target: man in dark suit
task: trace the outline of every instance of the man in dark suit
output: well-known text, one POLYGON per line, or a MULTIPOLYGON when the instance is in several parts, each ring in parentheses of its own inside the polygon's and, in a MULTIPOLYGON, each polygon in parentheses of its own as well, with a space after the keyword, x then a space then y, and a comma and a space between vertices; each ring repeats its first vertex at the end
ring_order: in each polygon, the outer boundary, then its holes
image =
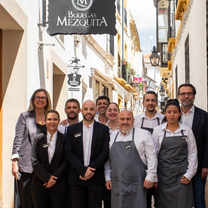
POLYGON ((94 208, 100 208, 101 206, 103 186, 105 182, 104 177, 104 165, 108 158, 109 152, 109 128, 106 126, 95 121, 94 122, 94 118, 96 113, 96 106, 94 102, 90 100, 88 100, 83 103, 82 109, 83 121, 79 123, 69 126, 67 131, 66 148, 66 158, 70 166, 69 171, 68 177, 68 181, 70 186, 71 202, 73 208, 83 208, 87 207, 94 208))
POLYGON ((194 195, 195 208, 205 208, 205 187, 206 179, 208 172, 208 113, 201 109, 196 107, 193 103, 194 103, 195 95, 196 95, 196 91, 195 87, 191 84, 187 83, 180 85, 178 91, 178 98, 181 104, 181 108, 182 112, 181 116, 182 118, 182 122, 189 126, 192 130, 194 134, 196 141, 198 153, 198 167, 196 175, 192 179, 194 195))

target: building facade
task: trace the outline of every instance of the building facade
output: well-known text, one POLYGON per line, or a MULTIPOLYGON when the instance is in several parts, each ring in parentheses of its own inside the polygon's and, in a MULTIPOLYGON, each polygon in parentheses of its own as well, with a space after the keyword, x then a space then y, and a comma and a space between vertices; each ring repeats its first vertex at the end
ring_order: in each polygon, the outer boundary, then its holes
POLYGON ((197 93, 195 101, 195 104, 201 108, 207 111, 208 107, 207 96, 208 81, 207 72, 207 36, 208 32, 207 13, 208 4, 206 0, 199 1, 195 0, 159 0, 154 2, 158 11, 157 18, 161 20, 162 24, 158 27, 158 35, 160 30, 166 31, 167 51, 166 57, 167 61, 167 67, 161 67, 161 74, 166 92, 169 98, 177 98, 177 89, 180 84, 185 83, 191 83, 196 87, 197 93), (161 25, 166 26, 166 28, 161 26, 161 25))
POLYGON ((143 69, 142 56, 139 37, 135 22, 129 11, 128 2, 125 0, 123 5, 119 0, 116 1, 116 22, 117 36, 111 36, 106 34, 102 35, 57 35, 52 37, 47 34, 47 25, 44 21, 44 3, 48 4, 48 0, 35 1, 11 0, 0 0, 0 208, 12 208, 14 201, 13 195, 14 179, 11 173, 11 155, 16 123, 20 113, 26 111, 29 105, 29 100, 33 92, 39 88, 45 88, 51 96, 53 107, 60 113, 61 119, 65 119, 64 106, 66 100, 72 97, 77 98, 81 104, 87 99, 91 99, 95 101, 98 96, 103 95, 110 97, 110 100, 118 103, 120 107, 132 107, 136 115, 138 113, 139 87, 133 82, 133 77, 143 69), (73 72, 74 68, 72 63, 76 56, 79 60, 77 73, 81 75, 81 81, 79 86, 73 87, 70 85, 68 75, 73 72))

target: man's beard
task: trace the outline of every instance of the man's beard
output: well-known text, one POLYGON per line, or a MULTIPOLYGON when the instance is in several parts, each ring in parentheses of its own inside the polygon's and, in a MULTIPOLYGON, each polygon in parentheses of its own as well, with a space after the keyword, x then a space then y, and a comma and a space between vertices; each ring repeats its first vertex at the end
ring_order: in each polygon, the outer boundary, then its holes
POLYGON ((83 115, 83 119, 87 121, 92 121, 94 119, 95 115, 96 114, 92 115, 90 113, 91 117, 90 119, 86 118, 86 115, 83 115))
POLYGON ((185 99, 185 100, 182 100, 181 105, 184 107, 188 107, 192 105, 193 105, 194 101, 194 100, 189 99, 185 99), (186 100, 190 101, 190 102, 186 104, 182 101, 185 101, 186 100))
POLYGON ((154 108, 151 110, 147 108, 146 110, 149 112, 154 112, 155 110, 155 108, 154 108))
POLYGON ((72 117, 71 118, 68 114, 67 117, 69 120, 74 120, 78 118, 78 114, 76 114, 72 117))

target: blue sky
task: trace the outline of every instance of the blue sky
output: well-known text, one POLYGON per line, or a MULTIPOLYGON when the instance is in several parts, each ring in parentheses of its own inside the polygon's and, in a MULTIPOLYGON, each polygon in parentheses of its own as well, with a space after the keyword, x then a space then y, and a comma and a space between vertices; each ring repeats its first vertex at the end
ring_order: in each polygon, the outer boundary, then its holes
POLYGON ((129 0, 128 3, 129 3, 131 12, 134 20, 135 20, 137 28, 140 38, 141 48, 144 55, 150 53, 153 46, 156 45, 156 8, 154 7, 153 0, 129 0), (150 41, 150 40, 152 36, 152 41, 150 41))

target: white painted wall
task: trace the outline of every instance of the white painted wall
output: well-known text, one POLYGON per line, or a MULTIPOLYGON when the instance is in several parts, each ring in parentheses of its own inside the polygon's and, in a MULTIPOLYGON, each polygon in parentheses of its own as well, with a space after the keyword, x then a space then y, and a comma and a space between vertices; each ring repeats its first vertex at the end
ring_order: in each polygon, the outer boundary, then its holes
POLYGON ((201 0, 199 4, 199 2, 195 0, 193 3, 190 14, 185 27, 176 56, 173 66, 173 76, 175 79, 175 68, 178 67, 178 85, 179 85, 185 82, 185 41, 188 35, 189 35, 190 67, 190 83, 196 87, 197 93, 195 101, 195 105, 207 111, 207 69, 206 56, 207 52, 206 43, 206 0, 201 0))

